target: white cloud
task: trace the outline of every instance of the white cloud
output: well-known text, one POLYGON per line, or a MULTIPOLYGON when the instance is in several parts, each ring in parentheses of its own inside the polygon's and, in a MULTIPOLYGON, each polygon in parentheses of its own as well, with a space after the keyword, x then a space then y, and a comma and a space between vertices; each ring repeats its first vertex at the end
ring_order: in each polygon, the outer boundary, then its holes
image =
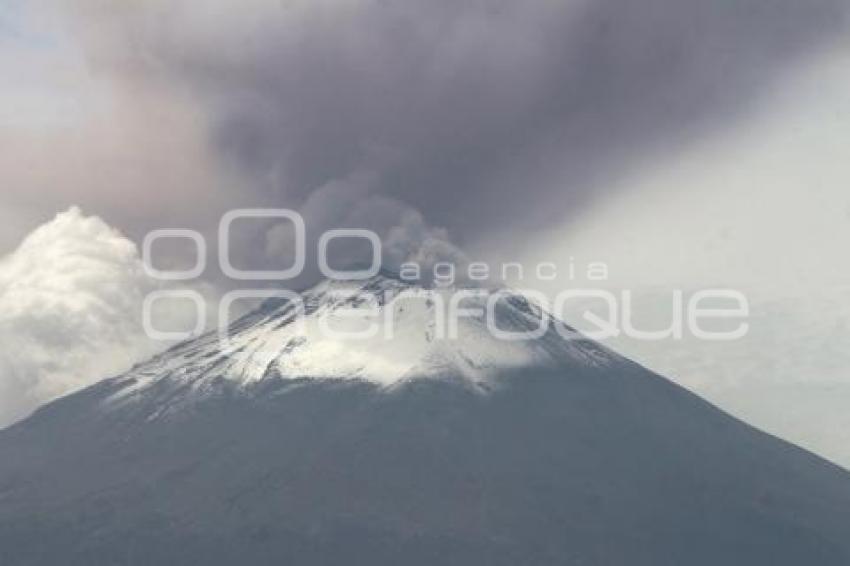
MULTIPOLYGON (((72 208, 32 232, 12 254, 0 260, 0 426, 23 416, 42 403, 122 371, 164 345, 147 339, 141 325, 142 302, 146 294, 158 286, 144 273, 137 246, 99 218, 85 215, 77 208, 72 208)), ((171 309, 167 320, 156 320, 157 324, 186 328, 191 327, 192 312, 171 309)))

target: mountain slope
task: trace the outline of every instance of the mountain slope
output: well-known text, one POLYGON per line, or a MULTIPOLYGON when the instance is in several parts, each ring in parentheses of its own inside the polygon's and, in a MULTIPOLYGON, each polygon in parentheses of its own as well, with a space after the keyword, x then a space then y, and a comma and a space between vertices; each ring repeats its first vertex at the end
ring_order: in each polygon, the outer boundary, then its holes
MULTIPOLYGON (((457 341, 428 340, 428 325, 420 315, 404 317, 397 340, 373 343, 352 379, 350 360, 329 358, 323 337, 307 332, 294 350, 289 345, 287 304, 272 302, 233 325, 233 343, 225 347, 209 336, 181 345, 129 373, 53 403, 15 427, 0 432, 0 562, 4 564, 260 564, 637 565, 794 564, 845 565, 850 562, 850 474, 807 453, 746 426, 658 376, 587 341, 557 341, 549 332, 532 344, 494 347, 474 319, 466 321, 457 341), (390 370, 382 358, 403 351, 390 370), (305 348, 297 364, 291 359, 296 348, 305 348)), ((538 312, 518 298, 506 302, 497 315, 503 327, 524 328, 538 312)), ((321 286, 302 317, 341 307, 321 286)), ((404 284, 381 276, 362 285, 370 293, 404 284)))

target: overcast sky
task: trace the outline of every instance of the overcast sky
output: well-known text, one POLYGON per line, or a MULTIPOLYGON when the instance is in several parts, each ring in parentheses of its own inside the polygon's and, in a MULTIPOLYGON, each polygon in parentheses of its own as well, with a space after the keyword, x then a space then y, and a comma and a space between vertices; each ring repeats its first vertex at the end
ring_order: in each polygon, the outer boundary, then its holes
MULTIPOLYGON (((496 261, 606 261, 615 287, 640 287, 648 295, 720 284, 745 289, 755 305, 752 337, 723 350, 690 343, 618 344, 627 353, 764 426, 850 465, 850 452, 836 432, 836 394, 850 401, 850 378, 843 369, 850 343, 844 291, 850 283, 846 249, 850 234, 850 173, 845 157, 850 135, 850 50, 846 0, 570 0, 557 2, 467 1, 264 0, 184 2, 154 0, 107 3, 90 0, 1 0, 0 5, 0 255, 0 305, 62 304, 72 316, 47 316, 41 308, 1 310, 0 332, 25 332, 26 350, 0 340, 7 385, 0 388, 0 422, 17 417, 45 399, 119 370, 152 349, 138 333, 137 301, 151 284, 139 271, 137 247, 149 229, 180 226, 203 232, 215 254, 214 230, 222 213, 232 208, 267 206, 298 208, 306 217, 311 238, 327 228, 366 227, 381 233, 396 258, 459 255, 496 261), (50 254, 81 259, 77 270, 38 262, 50 254)), ((245 267, 276 266, 287 248, 288 231, 256 222, 238 231, 234 254, 245 267)), ((213 269, 198 283, 210 298, 229 285, 213 269)), ((550 293, 571 282, 549 282, 550 293)), ((650 320, 658 309, 644 307, 650 320)))

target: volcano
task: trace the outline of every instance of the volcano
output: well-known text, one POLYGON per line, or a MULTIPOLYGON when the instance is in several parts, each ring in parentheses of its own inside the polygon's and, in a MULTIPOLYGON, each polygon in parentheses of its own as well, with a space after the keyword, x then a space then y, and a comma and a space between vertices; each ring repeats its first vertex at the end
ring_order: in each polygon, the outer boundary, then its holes
MULTIPOLYGON (((326 281, 300 295, 302 302, 274 298, 232 324, 224 340, 217 332, 184 342, 123 374, 44 406, 30 417, 0 433, 0 563, 4 565, 253 565, 488 566, 621 565, 850 565, 850 473, 733 418, 667 380, 587 339, 551 328, 532 340, 500 340, 489 331, 482 315, 465 316, 457 322, 456 337, 441 337, 434 320, 440 303, 416 286, 385 273, 355 284, 326 281), (363 326, 367 311, 380 332, 357 340, 327 336, 321 320, 350 329, 363 326), (410 295, 404 300, 388 301, 388 293, 410 295)), ((499 328, 517 331, 533 330, 547 314, 521 296, 506 294, 492 313, 499 328)))

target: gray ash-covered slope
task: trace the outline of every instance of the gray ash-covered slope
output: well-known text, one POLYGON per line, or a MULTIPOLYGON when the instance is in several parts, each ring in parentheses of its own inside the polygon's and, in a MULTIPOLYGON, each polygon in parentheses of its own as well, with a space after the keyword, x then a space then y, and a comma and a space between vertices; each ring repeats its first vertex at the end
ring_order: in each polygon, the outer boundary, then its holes
MULTIPOLYGON (((399 306, 396 338, 349 345, 321 336, 312 326, 316 318, 359 302, 333 296, 331 283, 306 292, 309 307, 301 313, 285 302, 272 302, 237 323, 227 346, 209 335, 181 345, 123 375, 57 401, 0 434, 0 563, 4 565, 280 565, 653 565, 850 565, 850 474, 806 452, 750 428, 651 372, 585 340, 564 341, 551 332, 530 343, 494 343, 473 318, 461 324, 458 340, 439 340, 428 316, 432 302, 399 306), (306 322, 300 333, 291 331, 294 322, 306 322)), ((504 302, 496 314, 503 328, 530 328, 539 311, 518 299, 504 302)), ((395 279, 379 277, 362 284, 367 293, 407 287, 395 279)))

